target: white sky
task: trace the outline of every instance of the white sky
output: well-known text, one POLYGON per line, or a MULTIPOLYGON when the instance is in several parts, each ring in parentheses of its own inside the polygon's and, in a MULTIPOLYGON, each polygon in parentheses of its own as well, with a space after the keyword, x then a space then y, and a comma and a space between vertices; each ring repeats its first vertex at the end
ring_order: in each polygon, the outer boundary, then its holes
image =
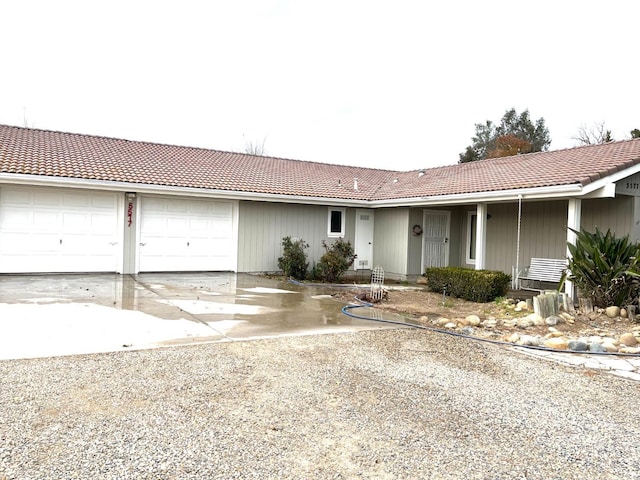
POLYGON ((0 123, 5 124, 243 152, 247 141, 265 142, 267 154, 282 157, 379 168, 408 170, 456 163, 475 132, 474 125, 488 119, 498 122, 508 108, 529 109, 532 119, 544 117, 552 139, 552 149, 571 147, 579 127, 603 121, 617 139, 627 138, 631 129, 640 127, 639 0, 545 0, 531 1, 325 0, 319 1, 255 0, 98 1, 2 0, 0 31, 0 123))

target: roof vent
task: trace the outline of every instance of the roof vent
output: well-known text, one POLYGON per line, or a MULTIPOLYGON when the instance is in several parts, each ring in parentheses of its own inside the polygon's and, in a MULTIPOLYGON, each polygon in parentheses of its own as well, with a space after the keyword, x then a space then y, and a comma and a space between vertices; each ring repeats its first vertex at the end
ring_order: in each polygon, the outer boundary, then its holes
POLYGON ((420 170, 418 173, 418 177, 421 177, 425 175, 425 171, 424 170, 420 170))
POLYGON ((358 189, 358 179, 356 178, 354 178, 354 187, 353 187, 356 192, 358 189))
POLYGON ((397 183, 398 182, 398 178, 396 177, 394 178, 393 179, 393 183, 397 183))

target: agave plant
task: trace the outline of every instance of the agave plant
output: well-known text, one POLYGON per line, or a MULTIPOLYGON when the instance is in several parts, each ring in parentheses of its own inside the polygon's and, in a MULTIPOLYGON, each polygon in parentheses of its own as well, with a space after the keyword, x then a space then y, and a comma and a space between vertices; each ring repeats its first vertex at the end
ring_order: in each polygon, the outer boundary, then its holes
POLYGON ((631 242, 628 235, 618 239, 609 229, 604 235, 596 226, 595 233, 586 232, 583 228, 579 232, 572 230, 576 235, 575 245, 569 242, 568 246, 571 256, 568 262, 568 266, 561 283, 568 279, 576 285, 581 295, 591 299, 594 306, 605 307, 638 304, 638 295, 640 291, 640 244, 631 242))

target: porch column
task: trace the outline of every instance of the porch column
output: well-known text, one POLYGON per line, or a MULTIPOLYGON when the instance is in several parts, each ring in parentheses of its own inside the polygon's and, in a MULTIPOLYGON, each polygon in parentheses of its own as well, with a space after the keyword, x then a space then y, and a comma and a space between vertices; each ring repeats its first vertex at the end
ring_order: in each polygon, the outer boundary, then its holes
POLYGON ((487 213, 487 203, 479 203, 477 206, 476 235, 475 258, 475 269, 480 270, 484 269, 486 264, 486 235, 487 213))
MULTIPOLYGON (((567 235, 567 243, 570 244, 575 245, 576 241, 576 234, 571 229, 578 231, 580 230, 581 220, 581 199, 577 198, 571 198, 568 200, 567 235)), ((574 296, 574 283, 568 280, 565 283, 565 291, 572 299, 574 296)), ((571 255, 569 249, 567 246, 566 255, 568 259, 571 255)))

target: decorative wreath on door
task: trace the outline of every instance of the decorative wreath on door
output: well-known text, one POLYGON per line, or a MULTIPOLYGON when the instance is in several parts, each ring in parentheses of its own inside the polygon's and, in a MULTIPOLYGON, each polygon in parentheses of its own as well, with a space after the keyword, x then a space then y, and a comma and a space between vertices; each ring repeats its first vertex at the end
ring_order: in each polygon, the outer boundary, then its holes
POLYGON ((417 224, 412 227, 412 231, 414 236, 418 236, 422 234, 423 230, 421 226, 417 224))

